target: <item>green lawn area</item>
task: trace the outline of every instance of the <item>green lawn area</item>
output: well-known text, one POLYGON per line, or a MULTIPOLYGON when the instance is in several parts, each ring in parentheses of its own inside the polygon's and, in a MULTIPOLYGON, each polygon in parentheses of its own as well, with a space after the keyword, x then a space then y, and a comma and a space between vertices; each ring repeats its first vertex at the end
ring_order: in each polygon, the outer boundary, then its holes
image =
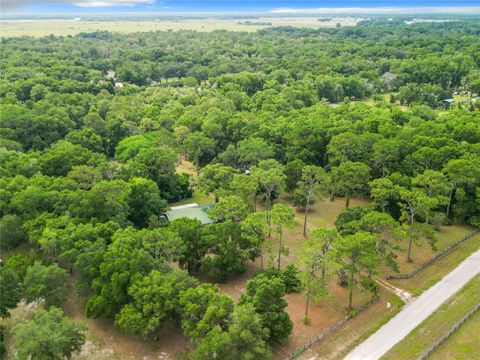
POLYGON ((196 203, 200 205, 214 204, 214 198, 212 195, 208 195, 204 193, 197 190, 195 190, 191 198, 184 199, 180 201, 173 203, 169 203, 168 205, 169 207, 173 206, 186 205, 184 204, 196 203))
POLYGON ((480 358, 480 333, 479 329, 480 321, 480 311, 478 311, 465 323, 434 352, 430 357, 431 360, 448 360, 452 359, 463 360, 474 360, 480 358))
POLYGON ((469 311, 480 301, 480 275, 478 275, 473 279, 459 292, 453 296, 434 313, 417 327, 411 333, 388 352, 382 359, 387 360, 387 359, 404 360, 416 359, 440 338, 446 333, 469 311))

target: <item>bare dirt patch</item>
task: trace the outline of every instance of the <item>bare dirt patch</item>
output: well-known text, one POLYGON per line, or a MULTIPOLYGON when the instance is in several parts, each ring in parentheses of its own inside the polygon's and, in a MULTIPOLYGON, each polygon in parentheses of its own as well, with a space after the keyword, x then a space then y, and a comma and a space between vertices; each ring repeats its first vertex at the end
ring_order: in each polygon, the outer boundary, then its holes
POLYGON ((401 304, 395 296, 389 293, 385 289, 380 289, 380 295, 378 300, 369 306, 366 310, 347 322, 336 331, 308 349, 298 357, 299 360, 342 359, 348 352, 391 318, 400 310, 401 304), (387 307, 389 301, 392 305, 389 310, 387 307))
POLYGON ((87 337, 89 341, 86 345, 91 348, 92 353, 82 353, 85 359, 95 358, 99 353, 107 356, 106 359, 144 360, 173 359, 188 347, 188 341, 183 335, 181 329, 173 324, 166 325, 156 336, 158 340, 146 340, 140 337, 130 334, 125 333, 114 327, 113 320, 109 319, 88 319, 84 314, 83 301, 73 290, 63 305, 64 313, 77 321, 81 321, 87 324, 88 328, 87 333, 87 337))

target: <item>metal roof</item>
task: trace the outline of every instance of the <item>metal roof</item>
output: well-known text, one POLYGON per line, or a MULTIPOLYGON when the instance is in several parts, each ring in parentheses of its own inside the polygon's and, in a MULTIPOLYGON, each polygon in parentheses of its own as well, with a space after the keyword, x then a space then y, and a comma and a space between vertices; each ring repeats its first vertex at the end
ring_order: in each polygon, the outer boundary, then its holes
POLYGON ((451 98, 447 99, 445 99, 440 102, 445 102, 451 104, 455 102, 455 100, 451 98))
POLYGON ((178 209, 171 210, 166 212, 166 215, 169 221, 173 221, 180 218, 198 219, 203 224, 209 224, 213 222, 208 216, 208 210, 214 207, 213 203, 212 205, 199 205, 178 209))

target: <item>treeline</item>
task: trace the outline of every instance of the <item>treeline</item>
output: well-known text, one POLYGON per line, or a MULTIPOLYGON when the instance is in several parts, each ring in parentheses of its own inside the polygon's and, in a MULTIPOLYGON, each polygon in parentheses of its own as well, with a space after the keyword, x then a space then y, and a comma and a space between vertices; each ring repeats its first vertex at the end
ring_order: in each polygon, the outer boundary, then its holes
MULTIPOLYGON (((122 35, 105 32, 85 33, 72 37, 46 37, 39 41, 29 38, 2 39, 2 96, 12 92, 19 100, 40 99, 47 90, 65 93, 85 92, 96 94, 103 89, 113 92, 112 80, 102 77, 109 71, 115 71, 117 80, 142 86, 170 79, 185 79, 182 83, 193 84, 208 80, 212 84, 223 74, 262 74, 254 85, 244 90, 251 96, 251 91, 276 90, 286 81, 303 92, 307 91, 309 97, 337 102, 345 97, 365 98, 371 94, 398 91, 402 86, 427 84, 436 85, 428 89, 440 100, 448 96, 444 91, 454 87, 469 86, 477 93, 480 86, 478 68, 478 24, 474 22, 454 22, 439 24, 385 24, 381 26, 373 22, 353 28, 308 30, 304 29, 282 28, 259 31, 255 34, 219 31, 208 33, 198 33, 190 31, 147 33, 122 35), (280 79, 276 76, 266 76, 279 69, 284 70, 280 79), (324 81, 331 85, 325 88, 324 81)), ((417 91, 428 91, 420 86, 417 91)), ((423 102, 422 98, 412 102, 423 102)))

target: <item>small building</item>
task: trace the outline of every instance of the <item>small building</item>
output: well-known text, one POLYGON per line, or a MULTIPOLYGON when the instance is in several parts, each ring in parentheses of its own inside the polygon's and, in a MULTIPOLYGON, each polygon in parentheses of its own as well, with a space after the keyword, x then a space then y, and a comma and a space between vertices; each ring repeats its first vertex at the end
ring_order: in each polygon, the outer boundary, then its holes
POLYGON ((450 107, 454 105, 455 104, 455 100, 452 98, 448 98, 450 99, 445 99, 440 101, 440 104, 445 107, 450 107))
POLYGON ((180 206, 175 207, 171 207, 171 210, 166 212, 165 215, 168 221, 173 221, 177 219, 182 218, 196 219, 200 221, 202 225, 209 224, 213 222, 208 216, 208 210, 216 206, 212 204, 208 205, 199 205, 195 203, 191 203, 193 204, 188 204, 180 206))

